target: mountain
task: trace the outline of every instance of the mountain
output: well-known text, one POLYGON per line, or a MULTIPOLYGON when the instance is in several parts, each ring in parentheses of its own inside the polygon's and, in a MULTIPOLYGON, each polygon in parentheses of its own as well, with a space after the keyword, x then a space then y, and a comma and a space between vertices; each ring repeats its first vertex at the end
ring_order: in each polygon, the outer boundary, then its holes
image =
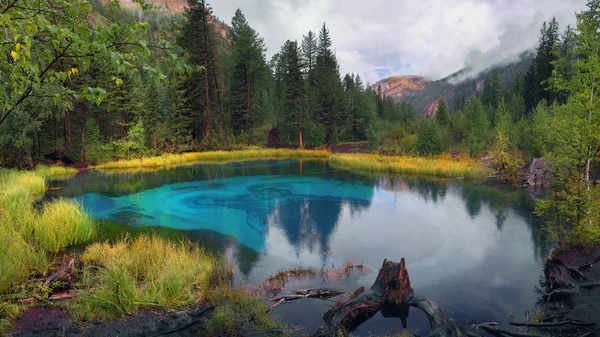
POLYGON ((391 97, 395 100, 399 100, 407 96, 415 94, 423 90, 428 85, 432 83, 432 82, 421 76, 410 75, 408 76, 394 76, 386 78, 377 82, 370 87, 377 92, 381 89, 382 96, 391 97))
MULTIPOLYGON (((147 2, 160 7, 165 10, 175 12, 182 12, 187 5, 187 0, 148 0, 147 2)), ((136 7, 139 6, 131 0, 120 0, 120 5, 127 7, 136 7)))
POLYGON ((533 54, 530 52, 525 52, 519 56, 518 60, 512 63, 491 68, 474 76, 468 76, 471 72, 469 68, 464 69, 445 78, 436 81, 430 82, 418 76, 403 76, 387 78, 373 85, 373 89, 376 91, 380 83, 384 94, 391 97, 398 102, 410 102, 415 106, 415 110, 421 115, 425 115, 429 116, 434 115, 438 105, 439 100, 442 96, 448 104, 449 109, 452 109, 452 102, 456 96, 467 98, 481 91, 483 87, 483 82, 494 70, 498 72, 501 85, 506 86, 511 84, 520 72, 523 76, 533 62, 533 54), (421 87, 413 82, 420 83, 425 85, 421 87), (388 88, 387 92, 384 88, 388 88))
MULTIPOLYGON (((164 10, 170 12, 179 13, 183 13, 187 5, 187 0, 147 0, 147 2, 159 7, 160 7, 160 10, 164 10)), ((224 38, 226 38, 229 27, 228 25, 221 21, 215 16, 211 15, 209 18, 209 23, 212 24, 217 33, 224 38)), ((124 7, 133 8, 139 7, 140 6, 132 1, 134 0, 120 0, 120 5, 124 7)))

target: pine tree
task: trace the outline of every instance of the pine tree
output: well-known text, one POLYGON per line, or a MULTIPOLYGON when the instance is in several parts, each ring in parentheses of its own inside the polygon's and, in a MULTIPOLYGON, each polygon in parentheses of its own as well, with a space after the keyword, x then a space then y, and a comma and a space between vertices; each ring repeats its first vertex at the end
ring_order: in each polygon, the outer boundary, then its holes
POLYGON ((231 42, 231 53, 230 86, 230 104, 232 128, 235 135, 245 134, 249 144, 250 140, 249 135, 251 127, 261 122, 264 111, 264 105, 261 101, 261 93, 264 88, 268 68, 264 57, 265 48, 263 39, 249 25, 239 8, 232 20, 232 28, 228 35, 231 42))
POLYGON ((438 107, 435 117, 441 127, 445 127, 449 126, 450 122, 450 118, 446 105, 444 98, 440 98, 439 100, 438 107))
POLYGON ((332 49, 332 42, 330 37, 328 28, 323 24, 319 37, 315 70, 316 72, 315 95, 317 107, 316 114, 316 121, 324 125, 326 134, 326 141, 330 143, 335 143, 339 142, 339 132, 341 96, 342 91, 340 79, 338 63, 332 49))
POLYGON ((293 135, 293 138, 298 139, 298 144, 300 148, 304 148, 303 141, 303 131, 306 118, 302 104, 304 93, 304 82, 302 74, 301 52, 297 42, 288 40, 284 44, 280 53, 280 57, 279 62, 281 63, 282 73, 281 79, 282 85, 282 98, 280 106, 281 108, 283 128, 288 135, 293 135))
POLYGON ((208 23, 211 11, 204 1, 188 0, 188 6, 185 10, 185 22, 177 39, 178 44, 184 47, 188 54, 187 62, 202 69, 192 75, 182 83, 185 94, 185 100, 187 109, 198 116, 193 134, 195 139, 206 138, 210 137, 211 125, 217 125, 217 114, 212 112, 221 110, 215 97, 219 94, 219 89, 215 80, 218 76, 218 70, 214 64, 217 42, 217 36, 213 29, 208 23))

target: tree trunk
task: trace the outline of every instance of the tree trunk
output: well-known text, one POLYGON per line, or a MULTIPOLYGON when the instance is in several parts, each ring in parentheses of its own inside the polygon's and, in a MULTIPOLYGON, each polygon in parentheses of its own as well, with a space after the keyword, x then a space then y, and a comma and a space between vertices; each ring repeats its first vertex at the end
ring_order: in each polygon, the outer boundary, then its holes
POLYGON ((204 137, 207 138, 210 136, 210 105, 209 84, 208 67, 208 63, 207 59, 208 59, 207 51, 205 51, 205 59, 206 57, 205 66, 205 118, 204 137))
POLYGON ((302 123, 301 112, 299 100, 297 100, 298 121, 299 135, 299 148, 302 149, 303 149, 303 140, 302 123))
POLYGON ((70 114, 68 108, 65 113, 65 153, 66 151, 67 153, 71 146, 71 133, 70 118, 70 114))
MULTIPOLYGON (((591 162, 592 150, 591 145, 588 146, 588 151, 586 161, 586 170, 585 174, 586 188, 589 192, 590 188, 590 166, 591 162)), ((591 125, 592 120, 593 112, 592 108, 594 95, 594 82, 592 79, 592 84, 590 98, 590 106, 588 118, 588 123, 590 123, 591 125)))
POLYGON ((84 164, 87 161, 86 154, 85 134, 86 118, 85 108, 85 104, 84 100, 81 100, 81 160, 84 164))
POLYGON ((53 149, 55 153, 57 149, 57 128, 58 128, 57 124, 56 115, 53 114, 53 121, 54 125, 53 130, 53 149))
POLYGON ((205 128, 204 132, 207 139, 210 135, 210 106, 209 83, 209 75, 208 73, 210 64, 209 63, 209 43, 208 34, 209 34, 207 18, 208 12, 204 0, 202 0, 203 21, 205 49, 205 110, 206 108, 205 117, 205 128))
POLYGON ((126 153, 126 157, 128 160, 129 156, 128 136, 128 135, 126 123, 126 119, 125 112, 123 109, 122 114, 122 120, 124 135, 124 142, 126 153))
POLYGON ((154 127, 153 136, 153 142, 154 148, 156 151, 157 147, 157 129, 158 128, 154 127))
POLYGON ((247 107, 246 116, 245 129, 247 141, 247 145, 249 146, 250 144, 249 129, 249 123, 251 104, 251 81, 250 76, 248 70, 247 72, 247 107))

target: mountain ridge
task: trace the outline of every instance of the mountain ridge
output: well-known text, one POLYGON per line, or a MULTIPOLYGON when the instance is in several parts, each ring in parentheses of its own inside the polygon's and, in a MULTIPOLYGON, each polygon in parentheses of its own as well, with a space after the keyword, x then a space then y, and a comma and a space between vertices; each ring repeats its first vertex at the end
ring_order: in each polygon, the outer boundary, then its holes
MULTIPOLYGON (((398 102, 405 102, 412 103, 419 115, 430 116, 434 115, 441 97, 448 103, 452 101, 457 94, 466 98, 481 91, 483 87, 484 79, 494 71, 497 71, 499 76, 501 85, 507 86, 511 84, 515 79, 518 73, 524 74, 529 68, 533 60, 533 55, 530 51, 521 54, 517 60, 503 65, 494 66, 473 76, 463 76, 470 73, 471 69, 467 67, 444 78, 434 81, 427 81, 424 77, 416 75, 394 76, 383 79, 372 85, 371 88, 377 92, 380 85, 382 89, 382 94, 393 99, 398 102), (427 83, 420 88, 408 79, 415 79, 417 78, 424 79, 427 83), (402 77, 405 81, 396 80, 402 77)), ((451 104, 447 104, 448 108, 452 110, 451 104)))

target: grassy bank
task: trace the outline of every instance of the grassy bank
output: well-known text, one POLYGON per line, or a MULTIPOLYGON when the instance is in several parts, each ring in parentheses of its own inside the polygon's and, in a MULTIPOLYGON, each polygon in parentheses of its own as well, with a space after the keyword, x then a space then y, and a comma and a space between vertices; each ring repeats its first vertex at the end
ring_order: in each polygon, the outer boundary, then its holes
POLYGON ((20 310, 21 306, 6 302, 7 298, 23 295, 34 295, 42 289, 23 289, 23 283, 30 278, 42 276, 49 271, 54 259, 54 253, 62 250, 71 245, 83 243, 93 238, 95 234, 95 228, 91 219, 76 202, 64 200, 56 200, 39 209, 33 205, 46 189, 46 178, 60 176, 75 172, 74 170, 56 167, 41 167, 34 171, 0 170, 0 302, 4 302, 0 312, 0 332, 20 310))
POLYGON ((318 159, 327 160, 332 166, 342 169, 347 169, 368 172, 376 172, 400 174, 412 174, 454 178, 459 177, 470 178, 486 176, 491 174, 490 170, 483 167, 474 159, 465 156, 454 158, 449 155, 433 157, 384 156, 373 154, 332 154, 326 151, 279 149, 252 149, 240 151, 222 151, 176 154, 167 154, 162 156, 102 163, 95 168, 104 170, 117 169, 147 169, 165 167, 172 167, 197 162, 221 162, 245 160, 268 159, 318 159))
POLYGON ((165 310, 184 309, 199 304, 209 304, 215 307, 215 312, 201 329, 210 335, 243 335, 248 331, 264 330, 281 328, 281 325, 270 318, 264 301, 241 288, 233 288, 227 285, 233 274, 231 269, 218 257, 205 251, 196 245, 185 241, 174 241, 154 235, 141 234, 135 238, 126 237, 113 243, 96 243, 88 246, 82 257, 84 264, 83 288, 96 290, 77 299, 72 305, 67 307, 75 316, 84 319, 95 319, 108 320, 120 317, 126 314, 133 315, 141 309, 161 309, 165 310))
MULTIPOLYGON (((94 318, 112 319, 144 309, 172 310, 178 308, 185 309, 201 303, 211 304, 218 307, 204 329, 213 334, 227 334, 234 331, 263 330, 282 327, 268 316, 266 303, 243 289, 229 288, 228 283, 232 276, 232 271, 219 257, 207 252, 197 245, 175 238, 163 238, 153 234, 140 233, 135 238, 127 237, 109 242, 97 242, 78 249, 81 255, 76 255, 75 290, 84 292, 82 296, 59 303, 76 317, 84 319, 94 318)), ((74 174, 75 170, 53 167, 42 167, 34 171, 0 170, 0 265, 0 335, 9 331, 13 321, 24 310, 31 306, 41 304, 34 299, 43 299, 67 284, 63 279, 52 282, 49 287, 44 285, 44 279, 54 272, 66 249, 75 245, 89 243, 98 237, 97 225, 77 202, 70 200, 59 199, 44 204, 41 208, 34 205, 47 187, 46 178, 74 174), (33 298, 34 302, 27 304, 19 303, 16 298, 33 298)))
POLYGON ((467 157, 460 157, 455 159, 448 155, 429 158, 429 157, 384 156, 374 154, 333 154, 328 158, 328 162, 333 166, 343 169, 348 169, 369 172, 378 172, 400 174, 409 174, 424 175, 453 178, 457 177, 472 178, 485 176, 491 174, 490 170, 483 167, 474 159, 467 157))
POLYGON ((325 159, 329 156, 329 152, 321 151, 280 149, 250 149, 241 151, 219 151, 201 152, 177 154, 166 154, 161 156, 102 163, 96 166, 97 169, 116 169, 139 168, 148 168, 168 166, 175 166, 187 163, 207 161, 221 161, 244 160, 269 159, 279 159, 292 158, 301 159, 305 158, 310 159, 325 159))

